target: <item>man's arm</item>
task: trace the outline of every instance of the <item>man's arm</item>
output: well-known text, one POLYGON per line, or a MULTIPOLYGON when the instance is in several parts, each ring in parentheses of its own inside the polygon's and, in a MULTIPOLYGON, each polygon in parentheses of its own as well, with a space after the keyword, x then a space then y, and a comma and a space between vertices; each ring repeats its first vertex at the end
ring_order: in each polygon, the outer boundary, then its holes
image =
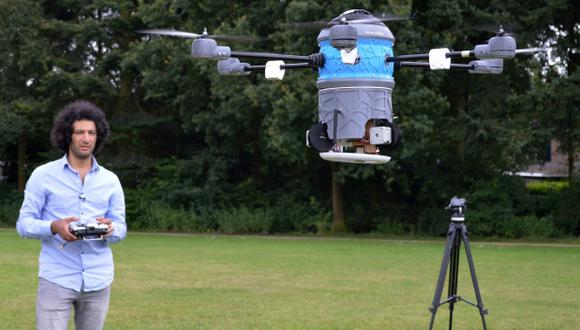
POLYGON ((104 218, 106 219, 100 219, 99 222, 108 223, 109 219, 113 226, 112 231, 107 235, 106 240, 107 244, 116 243, 122 240, 126 237, 127 229, 125 218, 125 206, 124 193, 120 182, 117 177, 114 185, 114 190, 109 203, 109 209, 104 218))
POLYGON ((17 231, 21 237, 28 238, 44 239, 52 237, 51 222, 40 219, 42 210, 46 202, 46 197, 42 188, 42 178, 36 169, 32 174, 26 185, 24 199, 20 210, 20 214, 16 226, 17 231))

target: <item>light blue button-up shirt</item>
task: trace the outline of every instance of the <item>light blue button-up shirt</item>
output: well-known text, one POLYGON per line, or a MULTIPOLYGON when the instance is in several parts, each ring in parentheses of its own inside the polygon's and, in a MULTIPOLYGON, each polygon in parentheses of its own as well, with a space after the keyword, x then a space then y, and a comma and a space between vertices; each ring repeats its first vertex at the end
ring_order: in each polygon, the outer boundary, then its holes
POLYGON ((79 173, 69 165, 66 154, 63 158, 50 162, 35 169, 26 185, 25 194, 16 228, 21 237, 41 239, 42 245, 39 258, 39 276, 57 285, 77 291, 94 291, 103 289, 112 283, 114 274, 113 254, 108 244, 118 242, 126 237, 125 207, 124 195, 118 176, 98 164, 93 156, 93 166, 82 183, 79 173), (114 231, 106 240, 88 241, 79 240, 66 243, 58 234, 52 234, 50 227, 52 221, 74 216, 80 218, 80 222, 94 222, 97 217, 103 217, 111 219, 114 225, 114 231))

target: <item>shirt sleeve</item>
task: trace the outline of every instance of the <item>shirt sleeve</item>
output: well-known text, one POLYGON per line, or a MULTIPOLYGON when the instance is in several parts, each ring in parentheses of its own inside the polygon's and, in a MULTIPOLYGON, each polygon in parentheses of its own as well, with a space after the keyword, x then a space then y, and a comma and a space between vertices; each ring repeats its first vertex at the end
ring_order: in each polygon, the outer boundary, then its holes
POLYGON ((41 219, 41 214, 46 202, 46 195, 44 192, 42 182, 42 176, 37 169, 35 170, 27 182, 24 194, 24 198, 16 225, 17 231, 21 237, 27 238, 44 239, 51 238, 53 234, 50 227, 51 225, 51 221, 45 221, 41 219))
POLYGON ((111 197, 109 205, 109 209, 105 217, 111 219, 114 225, 114 230, 110 236, 106 240, 107 244, 117 243, 125 238, 127 232, 125 204, 124 193, 120 182, 116 176, 115 181, 113 185, 113 193, 111 197))

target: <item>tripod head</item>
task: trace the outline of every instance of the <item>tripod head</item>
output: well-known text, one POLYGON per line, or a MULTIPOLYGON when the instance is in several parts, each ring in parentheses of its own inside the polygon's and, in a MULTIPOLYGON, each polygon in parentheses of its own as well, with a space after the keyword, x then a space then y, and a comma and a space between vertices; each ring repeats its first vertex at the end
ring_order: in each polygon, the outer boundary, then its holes
POLYGON ((451 221, 454 222, 462 222, 465 220, 465 216, 464 212, 466 209, 466 199, 464 198, 460 198, 456 196, 454 196, 451 200, 449 204, 445 209, 451 214, 451 221))

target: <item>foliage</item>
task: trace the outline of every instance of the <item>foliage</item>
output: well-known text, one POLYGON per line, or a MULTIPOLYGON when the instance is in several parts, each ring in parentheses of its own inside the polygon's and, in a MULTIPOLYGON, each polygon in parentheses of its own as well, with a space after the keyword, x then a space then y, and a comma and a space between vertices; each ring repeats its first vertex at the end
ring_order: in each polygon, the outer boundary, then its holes
POLYGON ((539 181, 535 182, 531 182, 526 185, 529 191, 534 194, 546 194, 552 192, 556 192, 561 191, 568 188, 569 186, 568 182, 560 181, 539 181))
POLYGON ((312 196, 307 204, 286 195, 281 195, 276 199, 271 198, 271 205, 260 203, 239 204, 242 206, 231 206, 212 207, 208 204, 187 208, 175 206, 157 196, 153 190, 137 189, 126 189, 128 227, 132 230, 146 230, 188 232, 220 232, 228 234, 241 233, 255 233, 259 234, 296 232, 305 233, 327 233, 329 228, 330 213, 319 205, 319 204, 312 196))
POLYGON ((267 210, 261 209, 256 209, 250 210, 244 206, 238 209, 224 210, 216 211, 213 216, 218 226, 220 232, 227 234, 242 233, 265 234, 269 233, 271 230, 273 221, 273 217, 267 210))
POLYGON ((511 238, 546 238, 553 237, 556 232, 554 228, 553 220, 549 217, 542 218, 538 218, 535 216, 527 216, 523 217, 515 217, 505 220, 505 222, 501 224, 502 237, 511 238))
POLYGON ((7 226, 10 227, 16 226, 15 225, 19 215, 19 210, 22 202, 23 194, 18 192, 15 188, 5 184, 0 184, 0 226, 3 227, 7 226))
POLYGON ((580 210, 577 206, 580 199, 580 185, 577 179, 571 186, 558 192, 555 199, 554 206, 554 222, 557 229, 561 234, 566 235, 573 234, 577 236, 580 235, 580 210))
MULTIPOLYGON (((20 207, 22 202, 21 199, 17 199, 13 200, 7 199, 9 200, 3 200, 0 204, 0 227, 14 227, 18 218, 19 214, 20 207)), ((13 190, 12 194, 17 194, 17 192, 13 190)))
POLYGON ((379 233, 385 235, 407 235, 413 233, 410 227, 406 225, 395 219, 387 218, 379 219, 375 220, 378 224, 374 232, 379 233))
POLYGON ((158 202, 154 202, 146 208, 146 213, 140 215, 139 221, 136 223, 131 223, 131 228, 140 229, 151 229, 170 232, 202 232, 203 228, 198 223, 196 214, 182 209, 177 209, 163 203, 158 202))

